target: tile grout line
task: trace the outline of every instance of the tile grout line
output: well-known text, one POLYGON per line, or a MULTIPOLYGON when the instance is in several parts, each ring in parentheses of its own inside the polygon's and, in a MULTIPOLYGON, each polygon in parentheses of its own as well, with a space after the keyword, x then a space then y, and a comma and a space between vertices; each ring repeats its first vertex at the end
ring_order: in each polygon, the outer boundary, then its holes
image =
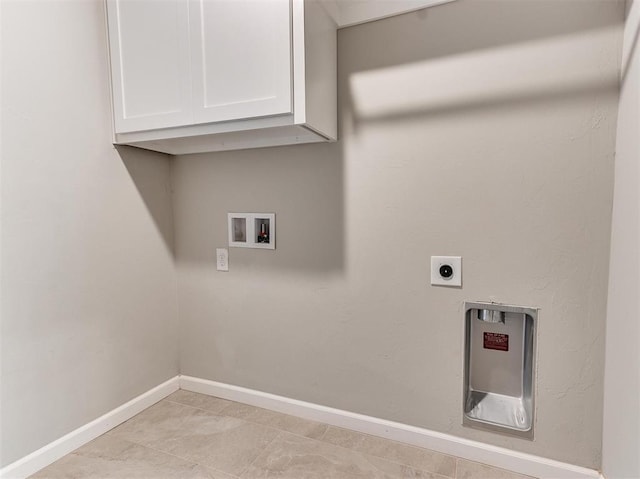
POLYGON ((184 457, 144 444, 129 439, 119 438, 117 439, 134 444, 158 453, 179 459, 189 464, 203 467, 219 473, 225 474, 235 479, 239 479, 239 476, 232 474, 210 466, 206 465, 196 461, 190 460, 184 457))
MULTIPOLYGON (((167 399, 169 398, 165 398, 161 401, 165 401, 182 406, 184 406, 203 411, 213 414, 221 414, 222 410, 226 409, 229 405, 227 405, 219 411, 215 411, 192 405, 183 403, 173 400, 167 399)), ((233 417, 231 416, 225 416, 228 417, 233 417)))
MULTIPOLYGON (((330 442, 304 436, 300 436, 300 437, 326 445, 339 448, 350 452, 362 455, 364 458, 371 457, 382 460, 395 465, 408 467, 416 471, 424 472, 445 479, 455 479, 455 476, 450 476, 439 473, 435 471, 431 471, 416 467, 409 464, 398 462, 389 458, 364 452, 353 448, 336 444, 330 442)), ((458 457, 452 456, 448 456, 454 458, 454 464, 458 457)), ((445 455, 436 451, 432 451, 437 454, 445 455)), ((422 450, 431 451, 428 449, 417 448, 422 450)), ((386 441, 390 441, 386 439, 380 438, 386 441)), ((371 437, 377 437, 376 435, 371 437)), ((398 443, 400 444, 405 445, 402 443, 398 443)))
POLYGON ((244 468, 238 476, 239 479, 241 479, 243 474, 249 470, 255 463, 260 457, 276 439, 280 438, 282 434, 281 430, 275 437, 270 440, 251 462, 251 463, 244 468))
MULTIPOLYGON (((284 432, 300 437, 303 437, 309 439, 308 437, 282 429, 272 426, 263 424, 252 420, 247 418, 240 418, 235 416, 231 416, 223 414, 223 410, 232 405, 225 406, 221 411, 216 412, 198 407, 173 401, 168 401, 174 404, 191 408, 212 414, 221 417, 233 419, 267 428, 267 429, 271 429, 279 433, 284 432)), ((262 409, 261 407, 256 409, 262 409)))
MULTIPOLYGON (((404 463, 399 462, 382 456, 361 451, 352 447, 343 446, 328 441, 320 440, 318 441, 320 442, 352 451, 367 456, 378 458, 397 465, 406 466, 418 471, 434 474, 447 479, 456 479, 455 473, 457 460, 460 459, 456 456, 453 456, 428 449, 415 446, 369 434, 336 426, 328 426, 341 429, 358 434, 378 439, 421 451, 426 451, 440 456, 452 458, 454 461, 454 475, 450 476, 433 471, 430 471, 404 463)), ((321 438, 324 438, 329 428, 327 429, 321 438)))
POLYGON ((328 431, 330 426, 325 423, 326 427, 322 434, 318 439, 320 441, 325 442, 324 439, 328 431))
POLYGON ((225 474, 235 479, 239 479, 239 477, 230 473, 221 470, 189 459, 188 458, 159 449, 146 444, 135 441, 129 438, 124 438, 115 436, 111 433, 127 422, 133 419, 137 416, 143 413, 150 408, 166 400, 167 401, 180 406, 183 406, 210 413, 212 412, 203 409, 168 400, 165 398, 150 406, 123 423, 111 429, 100 436, 108 435, 119 439, 142 447, 159 453, 179 459, 193 465, 197 465, 213 471, 225 474))
MULTIPOLYGON (((221 411, 218 413, 194 406, 181 403, 165 398, 159 402, 164 400, 180 406, 183 406, 212 414, 221 417, 233 419, 246 423, 256 424, 267 429, 273 430, 276 434, 258 453, 248 466, 246 466, 238 476, 211 466, 159 449, 128 439, 120 438, 120 439, 154 451, 163 454, 180 459, 190 464, 194 464, 211 470, 217 472, 228 475, 234 479, 240 479, 240 477, 255 462, 271 443, 281 436, 283 432, 290 433, 277 428, 231 416, 221 415, 221 411)), ((233 405, 234 401, 230 401, 232 404, 227 405, 223 410, 233 405)), ((119 426, 117 426, 104 434, 108 434, 119 426)), ((298 435, 291 433, 290 434, 298 436, 298 435)))
MULTIPOLYGON (((170 402, 182 406, 188 407, 202 411, 219 416, 233 419, 257 425, 277 431, 278 433, 283 432, 299 437, 307 439, 316 439, 301 434, 284 429, 254 421, 249 418, 241 418, 223 414, 224 410, 232 405, 225 406, 222 410, 217 412, 210 410, 170 400, 164 399, 170 402)), ((258 409, 263 409, 266 411, 272 412, 286 416, 294 417, 298 419, 316 424, 329 426, 325 423, 321 423, 300 418, 262 408, 254 406, 248 406, 258 409)), ((321 436, 322 438, 326 433, 327 427, 321 436)), ((234 401, 231 401, 232 403, 241 404, 234 401)))

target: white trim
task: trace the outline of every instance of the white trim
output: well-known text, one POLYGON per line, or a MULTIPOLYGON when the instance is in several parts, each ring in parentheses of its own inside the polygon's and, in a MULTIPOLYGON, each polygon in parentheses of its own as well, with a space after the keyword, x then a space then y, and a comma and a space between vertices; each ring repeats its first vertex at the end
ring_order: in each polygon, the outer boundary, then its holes
POLYGON ((129 419, 179 389, 183 389, 239 402, 287 414, 397 441, 532 476, 542 479, 606 479, 597 471, 450 435, 417 427, 324 406, 245 388, 183 375, 174 377, 128 402, 0 470, 0 479, 23 479, 35 473, 69 453, 129 419))
POLYGON ((291 415, 401 442, 524 474, 544 479, 604 479, 598 471, 532 455, 413 426, 328 407, 227 384, 181 375, 180 380, 180 389, 201 393, 247 404, 291 415))
POLYGON ((6 466, 0 470, 0 478, 9 479, 20 479, 25 478, 35 473, 69 453, 129 419, 179 389, 179 376, 175 376, 167 381, 140 395, 113 410, 56 440, 46 445, 32 453, 6 466))
POLYGON ((292 18, 292 95, 294 124, 303 124, 307 122, 306 115, 306 71, 305 14, 305 8, 304 1, 300 0, 292 0, 292 18))

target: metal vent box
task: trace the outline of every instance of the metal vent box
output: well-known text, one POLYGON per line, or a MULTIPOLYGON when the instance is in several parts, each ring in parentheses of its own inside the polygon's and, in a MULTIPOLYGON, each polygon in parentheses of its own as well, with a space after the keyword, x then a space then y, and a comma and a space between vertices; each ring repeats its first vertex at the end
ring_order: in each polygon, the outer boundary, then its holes
POLYGON ((538 312, 535 308, 512 306, 493 303, 474 303, 466 302, 465 307, 465 355, 463 411, 463 425, 533 439, 535 406, 534 402, 536 327, 538 312))

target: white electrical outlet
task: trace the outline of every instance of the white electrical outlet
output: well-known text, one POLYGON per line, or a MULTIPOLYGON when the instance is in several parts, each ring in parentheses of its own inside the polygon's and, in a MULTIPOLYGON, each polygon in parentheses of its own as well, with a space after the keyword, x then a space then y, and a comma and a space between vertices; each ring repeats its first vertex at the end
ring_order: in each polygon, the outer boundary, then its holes
POLYGON ((220 271, 229 271, 228 256, 228 249, 224 248, 216 248, 217 270, 220 271))
POLYGON ((449 286, 456 287, 462 287, 462 258, 459 256, 431 256, 431 285, 449 286))

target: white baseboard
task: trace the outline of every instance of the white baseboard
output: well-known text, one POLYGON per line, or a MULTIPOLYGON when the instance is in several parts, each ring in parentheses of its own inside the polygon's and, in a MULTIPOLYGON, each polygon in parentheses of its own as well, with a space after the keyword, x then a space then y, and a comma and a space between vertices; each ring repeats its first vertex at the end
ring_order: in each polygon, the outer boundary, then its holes
POLYGON ((180 376, 180 388, 247 404, 295 416, 397 441, 505 469, 543 479, 602 479, 601 474, 597 471, 528 454, 421 428, 306 402, 227 384, 186 376, 180 376))
POLYGON ((7 479, 23 479, 35 473, 69 453, 94 439, 127 420, 179 389, 179 376, 176 376, 100 417, 54 441, 15 462, 8 465, 0 470, 0 478, 7 479))
POLYGON ((605 479, 598 471, 511 450, 417 427, 297 400, 263 392, 217 382, 186 376, 176 376, 113 410, 0 470, 0 479, 24 479, 127 420, 179 389, 202 393, 352 430, 417 446, 543 479, 605 479))

